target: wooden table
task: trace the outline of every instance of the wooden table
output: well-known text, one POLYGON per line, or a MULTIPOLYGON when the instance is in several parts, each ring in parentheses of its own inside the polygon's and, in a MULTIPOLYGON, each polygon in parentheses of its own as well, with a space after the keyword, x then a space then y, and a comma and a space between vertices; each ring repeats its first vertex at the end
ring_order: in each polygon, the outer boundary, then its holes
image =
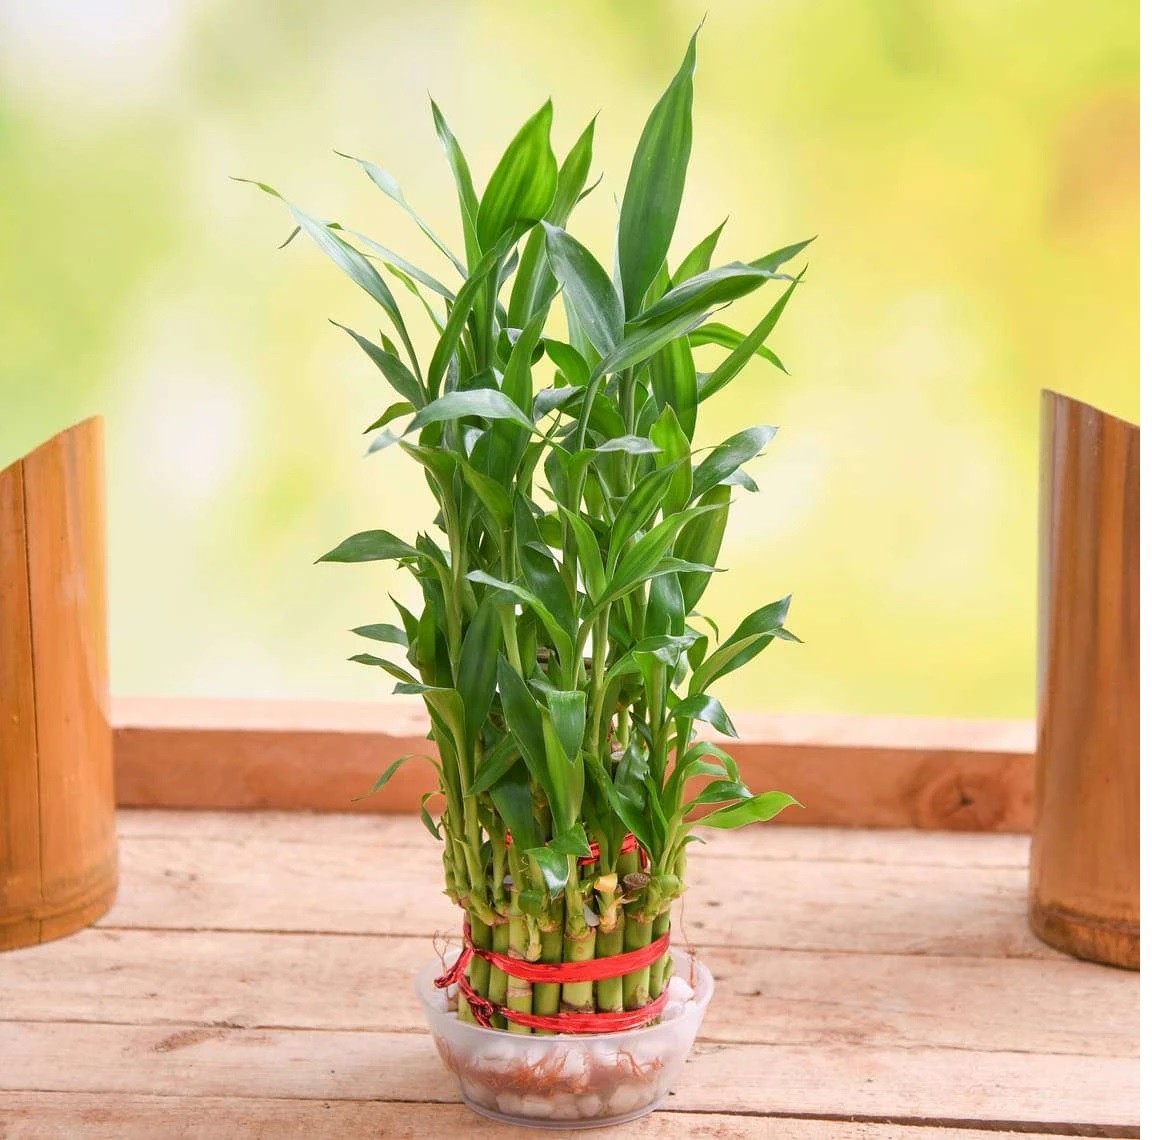
MULTIPOLYGON (((432 955, 432 934, 454 930, 457 919, 438 889, 439 851, 417 822, 405 817, 129 811, 120 813, 122 884, 119 901, 101 925, 49 945, 0 955, 0 1137, 129 1140, 269 1137, 512 1137, 532 1135, 484 1122, 464 1109, 424 1030, 409 975, 432 955)), ((776 1140, 1000 1140, 1006 1134, 1137 1136, 1137 975, 1063 958, 1031 937, 1025 920, 1027 839, 1019 836, 766 827, 717 838, 694 852, 695 887, 675 931, 699 950, 718 976, 717 994, 691 1062, 663 1112, 605 1135, 645 1137, 767 1137, 776 1140)))

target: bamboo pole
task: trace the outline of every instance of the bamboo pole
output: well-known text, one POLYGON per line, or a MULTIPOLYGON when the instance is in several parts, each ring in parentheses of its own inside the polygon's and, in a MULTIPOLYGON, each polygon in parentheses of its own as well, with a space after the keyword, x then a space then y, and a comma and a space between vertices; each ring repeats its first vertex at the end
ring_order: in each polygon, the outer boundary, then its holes
POLYGON ((1030 918, 1036 935, 1069 954, 1128 968, 1139 968, 1139 428, 1067 397, 1044 392, 1039 653, 1039 717, 1036 820, 1031 857, 1030 918))
POLYGON ((107 661, 101 423, 91 419, 66 431, 0 473, 0 951, 58 938, 94 921, 110 907, 116 891, 116 847, 107 661))

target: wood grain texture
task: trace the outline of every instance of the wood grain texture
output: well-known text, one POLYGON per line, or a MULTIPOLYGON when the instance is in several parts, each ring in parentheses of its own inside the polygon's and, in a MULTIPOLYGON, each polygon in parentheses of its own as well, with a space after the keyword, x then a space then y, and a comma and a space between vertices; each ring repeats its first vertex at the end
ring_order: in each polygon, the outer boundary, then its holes
MULTIPOLYGON (((740 949, 716 945, 699 951, 717 979, 717 995, 700 1032, 702 1042, 765 1043, 837 1048, 850 1045, 913 1050, 928 1048, 975 1051, 1130 1057, 1137 1056, 1138 1014, 1134 981, 1117 971, 1092 970, 1063 958, 1013 960, 827 951, 740 949)), ((6 998, 0 1020, 78 1022, 271 1029, 286 1028, 415 1033, 425 1029, 421 1009, 407 979, 435 958, 430 937, 364 936, 107 928, 94 928, 45 948, 13 955, 5 961, 6 998), (389 981, 387 1001, 380 992, 384 981, 389 981)))
MULTIPOLYGON (((213 1140, 241 1136, 248 1140, 461 1140, 509 1140, 509 1127, 477 1117, 462 1106, 338 1101, 315 1102, 253 1098, 39 1093, 12 1093, 5 1100, 5 1140, 41 1140, 64 1137, 86 1140, 170 1140, 213 1140)), ((703 1114, 665 1111, 620 1127, 599 1130, 594 1135, 605 1138, 635 1137, 639 1140, 931 1140, 1004 1140, 1005 1132, 977 1129, 737 1115, 728 1113, 703 1114)), ((558 1133, 518 1127, 515 1138, 547 1140, 558 1133)), ((1011 1132, 1017 1140, 1049 1140, 1053 1133, 1011 1132)))
MULTIPOLYGON (((2 700, 21 702, 14 716, 1 758, 7 795, 0 803, 0 815, 16 816, 25 821, 4 831, 13 839, 7 857, 21 902, 6 891, 0 911, 0 948, 57 938, 93 921, 111 905, 116 882, 113 774, 108 704, 102 436, 99 420, 88 420, 54 438, 23 459, 14 478, 5 473, 0 573, 11 580, 4 587, 4 623, 0 625, 0 658, 8 658, 23 675, 2 700), (18 548, 13 503, 18 485, 22 508, 22 550, 18 548), (26 885, 30 865, 38 879, 38 892, 31 894, 26 885), (27 601, 26 621, 17 616, 22 594, 27 601), (29 863, 33 831, 37 852, 34 865, 29 863)), ((9 882, 8 862, 0 862, 0 879, 9 882)))
MULTIPOLYGON (((357 801, 386 766, 403 754, 430 750, 427 720, 418 699, 390 697, 376 703, 165 700, 123 699, 116 702, 116 762, 120 801, 123 806, 376 812, 416 812, 423 794, 434 786, 427 765, 405 765, 379 795, 357 801)), ((1034 779, 1034 730, 1028 722, 938 720, 926 718, 744 715, 737 718, 742 738, 725 742, 755 790, 784 789, 808 806, 779 817, 783 824, 1025 832, 1030 828, 1034 779)))
POLYGON ((39 778, 32 662, 32 643, 24 501, 24 465, 19 462, 0 472, 0 949, 40 942, 40 909, 43 902, 40 848, 39 778))
MULTIPOLYGON (((411 971, 432 955, 434 931, 454 927, 455 912, 440 896, 435 844, 407 816, 122 812, 124 881, 121 900, 101 924, 59 944, 14 952, 0 965, 0 1116, 14 1136, 385 1136, 488 1135, 457 1103, 456 1086, 440 1066, 409 988, 411 971)), ((717 974, 717 993, 688 1069, 660 1114, 606 1136, 775 1136, 797 1140, 915 1140, 996 1133, 1125 1136, 1137 1135, 1137 976, 1070 960, 1029 937, 1023 912, 1027 843, 1025 837, 921 832, 843 832, 765 826, 695 852, 690 921, 699 914, 706 937, 694 940, 717 974)))
MULTIPOLYGON (((859 1117, 897 1122, 924 1119, 1130 1127, 1137 1123, 1138 1064, 1137 1060, 1068 1055, 1046 1056, 1041 1067, 1027 1054, 923 1049, 911 1065, 907 1051, 860 1046, 835 1048, 763 1044, 702 1043, 696 1046, 674 1095, 675 1111, 859 1117)), ((258 1088, 266 1096, 307 1100, 412 1101, 452 1103, 459 1099, 455 1078, 444 1069, 429 1034, 86 1024, 70 1024, 66 1034, 42 1022, 0 1022, 0 1090, 169 1095, 194 1088, 203 1096, 239 1098, 258 1088), (56 1062, 51 1068, 42 1060, 51 1054, 56 1062)))
MULTIPOLYGON (((389 845, 371 841, 344 841, 333 831, 326 842, 295 838, 308 830, 303 817, 281 816, 279 829, 246 829, 247 814, 234 814, 232 829, 212 837, 187 828, 167 837, 123 838, 123 853, 136 867, 106 925, 176 929, 419 935, 458 933, 459 914, 442 895, 440 849, 415 818, 395 819, 408 830, 409 842, 389 845)), ((694 847, 689 862, 691 889, 675 919, 673 931, 699 947, 738 947, 997 958, 1054 958, 1057 953, 1031 935, 1025 918, 1027 873, 1025 865, 976 869, 958 862, 925 868, 894 859, 882 866, 846 861, 805 862, 757 857, 742 864, 709 855, 711 845, 694 847), (741 922, 732 922, 733 883, 740 884, 741 922)), ((757 838, 760 854, 786 842, 788 830, 768 824, 757 838)), ((947 847, 957 836, 923 836, 947 847)), ((889 833, 893 851, 901 851, 899 837, 889 833)), ((1027 842, 1020 838, 1013 838, 1022 853, 1027 842)))
POLYGON ((1139 428, 1076 401, 1047 391, 1044 400, 1041 536, 1038 810, 1033 846, 1030 893, 1032 926, 1040 937, 1071 954, 1129 968, 1139 967, 1139 428))

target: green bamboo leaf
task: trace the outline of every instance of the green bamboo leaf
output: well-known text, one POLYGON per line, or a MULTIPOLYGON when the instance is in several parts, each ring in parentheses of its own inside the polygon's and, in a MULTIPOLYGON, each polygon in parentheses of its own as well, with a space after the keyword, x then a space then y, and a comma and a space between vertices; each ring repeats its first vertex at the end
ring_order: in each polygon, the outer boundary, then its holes
POLYGON ((690 694, 702 693, 719 678, 735 670, 760 653, 774 640, 776 635, 774 630, 772 633, 752 634, 726 642, 707 658, 694 670, 689 688, 690 694))
POLYGON ((643 782, 632 782, 630 786, 631 796, 609 778, 602 766, 594 765, 591 769, 599 789, 608 802, 611 809, 627 830, 635 835, 644 849, 651 851, 655 849, 655 842, 653 820, 647 810, 648 792, 643 782))
POLYGON ((440 767, 431 757, 419 754, 407 754, 394 761, 377 779, 367 792, 353 798, 352 802, 358 802, 375 794, 384 788, 400 768, 406 763, 412 760, 421 760, 430 764, 439 773, 440 767))
POLYGON ((408 414, 412 414, 416 409, 410 401, 400 401, 390 405, 376 420, 365 429, 363 434, 382 428, 396 419, 408 414))
POLYGON ((335 548, 319 558, 316 562, 329 562, 352 563, 386 560, 420 559, 421 552, 389 532, 382 530, 374 530, 358 533, 343 541, 335 548))
POLYGON ((395 644, 407 648, 409 643, 406 632, 393 624, 387 623, 375 623, 354 628, 351 632, 364 638, 384 643, 395 644))
POLYGON ((350 662, 362 664, 371 667, 379 668, 405 685, 420 685, 417 679, 407 670, 386 659, 370 654, 355 654, 349 658, 350 662))
POLYGON ((526 764, 534 779, 550 796, 551 790, 543 730, 543 711, 520 676, 501 655, 497 662, 497 675, 501 706, 506 724, 515 738, 526 764))
POLYGON ((531 430, 533 425, 516 404, 500 391, 482 388, 469 391, 451 392, 429 403, 416 414, 405 430, 405 436, 432 423, 450 421, 472 416, 495 420, 510 420, 531 430))
POLYGON ((815 237, 776 250, 770 254, 751 262, 753 266, 774 272, 796 256, 814 241, 815 237))
POLYGON ((559 898, 564 892, 568 882, 569 872, 569 861, 567 856, 546 846, 529 849, 524 853, 538 864, 549 895, 553 899, 559 898))
MULTIPOLYGON (((718 779, 709 783, 701 793, 688 803, 689 808, 706 805, 753 799, 753 794, 741 780, 718 779)), ((723 768, 717 768, 720 774, 724 773, 723 768)))
MULTIPOLYGON (((552 795, 549 801, 556 828, 561 831, 568 830, 578 819, 584 788, 584 767, 577 752, 575 757, 569 754, 568 743, 551 710, 555 691, 547 693, 549 708, 542 721, 546 757, 550 776, 552 795)), ((581 737, 584 729, 583 718, 583 707, 581 703, 581 719, 577 729, 581 737)), ((570 716, 571 709, 564 705, 562 711, 565 716, 570 716)), ((571 697, 571 693, 564 693, 563 697, 571 697)))
POLYGON ((567 830, 553 837, 547 845, 550 849, 560 854, 580 858, 590 856, 591 850, 586 832, 583 825, 578 820, 567 830))
POLYGON ((464 278, 468 275, 465 267, 419 215, 412 208, 407 201, 397 181, 386 171, 371 162, 337 151, 336 153, 359 164, 374 184, 401 207, 443 255, 448 258, 464 278))
POLYGON ((702 401, 714 395, 734 379, 750 360, 774 329, 787 304, 803 277, 802 272, 789 286, 767 314, 744 340, 706 379, 700 387, 700 397, 702 401))
POLYGON ((526 773, 521 765, 514 766, 492 786, 490 791, 501 820, 522 852, 532 849, 541 843, 542 838, 534 809, 531 785, 526 773))
POLYGON ((701 826, 725 829, 734 829, 753 823, 770 821, 788 806, 803 806, 790 795, 780 792, 766 792, 732 805, 720 809, 694 822, 694 826, 701 826))
POLYGON ((754 291, 770 280, 780 279, 779 275, 739 263, 734 263, 708 270, 672 288, 657 301, 630 321, 630 327, 666 321, 674 317, 691 313, 701 314, 710 309, 721 307, 754 291))
POLYGON ((441 383, 458 351, 460 340, 478 294, 487 287, 489 274, 505 251, 503 246, 490 250, 478 261, 472 275, 460 290, 429 363, 427 383, 429 397, 434 398, 438 395, 441 383))
POLYGON ((671 341, 652 357, 649 376, 653 399, 659 409, 673 409, 685 437, 690 441, 695 432, 699 397, 695 366, 689 337, 682 336, 671 341))
POLYGON ((285 202, 300 227, 339 268, 375 300, 387 313, 402 341, 415 371, 419 373, 417 358, 402 315, 394 296, 382 277, 363 254, 341 238, 328 226, 289 202, 285 202))
POLYGON ((665 260, 680 210, 692 140, 692 109, 696 38, 694 33, 681 67, 647 120, 633 159, 621 207, 617 255, 625 312, 629 316, 638 310, 644 294, 665 260))
POLYGON ((443 839, 440 827, 433 819, 427 807, 428 801, 434 797, 444 793, 437 791, 433 791, 424 793, 421 798, 420 815, 421 821, 432 837, 439 840, 443 839))
POLYGON ((586 589, 594 599, 603 592, 606 582, 604 566, 599 544, 589 524, 578 514, 561 506, 562 512, 572 530, 576 543, 578 557, 586 589))
POLYGON ((626 435, 608 440, 591 450, 595 453, 604 453, 623 452, 630 455, 647 455, 660 454, 662 448, 651 439, 634 435, 626 435))
POLYGON ((679 662, 681 655, 690 648, 698 638, 688 635, 664 635, 647 637, 638 642, 632 649, 632 656, 649 656, 670 668, 675 668, 679 662))
MULTIPOLYGON (((555 282, 546 256, 544 234, 541 229, 534 229, 526 242, 508 305, 508 320, 511 327, 523 327, 530 317, 554 290, 555 282)), ((595 119, 593 119, 562 163, 559 172, 555 197, 545 219, 554 225, 563 226, 582 194, 591 164, 595 119)))
POLYGON ((546 303, 534 314, 523 328, 510 354, 500 389, 526 414, 531 413, 533 405, 532 360, 548 315, 548 307, 546 303))
POLYGON ((682 700, 673 700, 671 713, 677 718, 688 718, 706 723, 728 736, 734 737, 738 735, 727 713, 719 701, 712 697, 703 693, 695 693, 682 700))
POLYGON ((551 690, 546 694, 546 702, 551 720, 565 756, 571 764, 579 760, 580 751, 585 729, 586 695, 582 690, 573 691, 551 690))
POLYGON ((689 461, 691 450, 690 441, 681 425, 674 406, 666 405, 650 431, 650 438, 663 454, 667 462, 676 466, 663 498, 662 507, 666 515, 674 514, 686 507, 691 497, 692 473, 689 461))
POLYGON ((695 469, 693 479, 693 498, 698 498, 717 485, 745 463, 757 456, 778 431, 776 427, 762 425, 746 429, 730 437, 714 449, 704 461, 695 469))
POLYGON ((511 527, 513 518, 512 500, 507 491, 500 483, 475 468, 463 457, 457 456, 458 467, 464 480, 477 496, 496 524, 498 530, 505 530, 511 527))
MULTIPOLYGON (((334 326, 348 333, 372 361, 394 389, 410 404, 419 408, 427 401, 422 385, 416 377, 396 355, 369 340, 354 330, 335 321, 330 321, 334 326)), ((367 431, 382 425, 378 423, 372 425, 367 431)))
MULTIPOLYGON (((489 790, 507 774, 521 759, 516 739, 512 734, 504 734, 492 748, 484 750, 478 763, 476 777, 471 787, 465 790, 468 796, 479 795, 489 790)), ((532 843, 538 842, 534 837, 532 843)))
POLYGON ((467 575, 468 580, 490 586, 512 596, 531 607, 550 636, 560 656, 565 672, 570 674, 574 651, 574 647, 571 635, 567 629, 561 625, 547 605, 533 592, 518 584, 506 582, 483 571, 475 570, 467 575))
MULTIPOLYGON (((732 350, 740 348, 748 336, 729 326, 719 322, 710 322, 689 333, 688 340, 692 346, 714 345, 732 350)), ((787 374, 787 370, 777 355, 765 346, 761 345, 755 349, 754 355, 765 359, 787 374)))
POLYGON ((444 284, 397 253, 364 234, 353 230, 346 230, 351 236, 370 252, 370 255, 379 260, 405 284, 414 295, 420 296, 419 290, 415 288, 414 282, 418 282, 445 300, 451 302, 455 300, 455 294, 444 284))
POLYGON ((514 240, 545 216, 556 194, 558 175, 557 163, 550 144, 550 133, 553 113, 550 99, 519 131, 497 165, 480 203, 477 218, 477 234, 482 252, 491 249, 509 229, 514 240))
MULTIPOLYGON (((693 520, 717 509, 712 506, 697 506, 665 519, 638 540, 635 545, 626 551, 610 578, 604 597, 598 604, 603 605, 622 597, 653 574, 682 530, 693 520)), ((688 570, 707 573, 708 567, 701 568, 700 564, 679 562, 663 568, 661 572, 688 570)))
POLYGON ((568 344, 547 337, 543 342, 548 356, 561 371, 570 386, 575 389, 586 387, 589 381, 590 370, 587 362, 581 353, 568 344))
POLYGON ((480 261, 480 250, 476 232, 476 221, 479 205, 469 167, 463 152, 434 99, 431 104, 435 129, 447 157, 457 189, 465 244, 467 265, 473 269, 480 261))
POLYGON ((555 197, 546 215, 546 220, 554 225, 563 226, 574 208, 583 195, 591 165, 596 119, 594 116, 560 166, 555 197))
MULTIPOLYGON (((690 521, 681 534, 674 548, 674 553, 680 557, 690 556, 696 561, 712 566, 716 565, 726 529, 732 490, 726 486, 717 486, 699 498, 699 504, 718 507, 714 512, 690 521)), ((708 574, 685 574, 679 579, 686 611, 691 612, 698 603, 710 580, 708 574)))
POLYGON ((692 249, 672 276, 671 285, 679 285, 688 279, 709 269, 714 251, 726 223, 727 219, 692 249))
POLYGON ((647 361, 668 343, 689 333, 705 321, 710 313, 688 312, 636 326, 626 326, 623 338, 618 346, 609 354, 599 361, 591 375, 592 382, 605 375, 619 372, 647 361))
POLYGON ((607 561, 609 571, 614 570, 624 546, 648 524, 657 511, 677 470, 677 464, 669 464, 659 468, 642 478, 629 493, 619 508, 612 523, 607 561))
POLYGON ((469 744, 478 738, 482 727, 488 719, 497 685, 497 659, 502 637, 499 610, 489 595, 481 601, 467 628, 462 642, 456 681, 464 711, 465 739, 469 744))
POLYGON ((545 233, 548 256, 552 271, 559 282, 584 332, 600 357, 607 356, 622 338, 624 326, 623 307, 613 282, 588 249, 564 231, 545 222, 541 224, 545 233))

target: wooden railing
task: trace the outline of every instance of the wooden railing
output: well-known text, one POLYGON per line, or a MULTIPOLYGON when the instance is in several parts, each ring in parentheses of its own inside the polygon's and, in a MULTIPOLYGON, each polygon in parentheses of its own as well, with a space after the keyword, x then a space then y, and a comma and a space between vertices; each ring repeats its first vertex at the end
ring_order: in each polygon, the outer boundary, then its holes
MULTIPOLYGON (((113 704, 118 801, 125 806, 333 811, 412 812, 435 781, 429 765, 405 764, 382 793, 355 802, 392 761, 408 753, 428 753, 427 722, 418 699, 395 697, 373 703, 168 699, 121 699, 113 704)), ((1034 779, 1034 725, 1028 721, 980 721, 885 717, 745 714, 735 718, 742 738, 725 742, 754 790, 785 789, 807 806, 786 813, 779 819, 793 824, 1023 832, 1031 828, 1034 779)))

